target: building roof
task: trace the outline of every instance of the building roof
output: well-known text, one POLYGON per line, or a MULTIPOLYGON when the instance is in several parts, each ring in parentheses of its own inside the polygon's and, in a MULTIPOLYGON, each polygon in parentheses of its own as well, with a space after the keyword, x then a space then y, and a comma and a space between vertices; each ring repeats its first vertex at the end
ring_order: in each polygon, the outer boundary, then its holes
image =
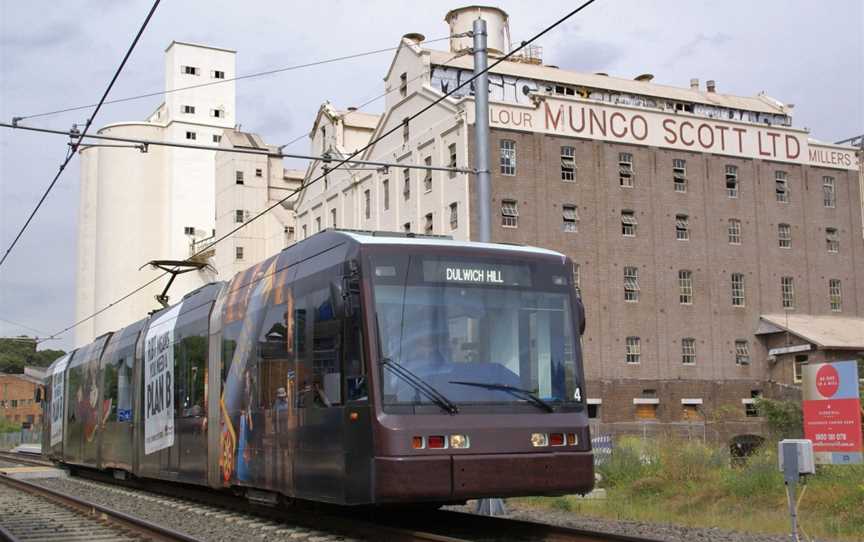
POLYGON ((277 152, 276 147, 266 144, 260 135, 254 133, 241 131, 232 129, 225 129, 223 135, 232 148, 239 148, 265 151, 270 152, 277 152))
POLYGON ((337 110, 337 112, 342 118, 343 125, 353 127, 368 129, 375 129, 379 120, 381 115, 363 112, 356 110, 349 109, 347 110, 337 110))
POLYGON ((199 48, 208 49, 230 53, 236 54, 236 50, 223 48, 201 44, 194 43, 190 42, 185 42, 176 40, 172 40, 172 42, 167 46, 165 50, 166 52, 170 49, 175 45, 180 45, 199 48))
MULTIPOLYGON (((751 98, 687 88, 676 87, 648 82, 602 75, 582 73, 565 70, 550 66, 529 64, 519 62, 505 61, 492 68, 490 72, 543 81, 558 82, 565 84, 663 98, 680 101, 766 113, 787 115, 791 113, 791 107, 763 94, 751 98)), ((453 58, 453 53, 428 49, 424 49, 430 56, 431 64, 473 70, 473 58, 469 55, 453 58)))
POLYGON ((823 349, 839 349, 864 350, 864 318, 822 315, 792 314, 762 314, 760 318, 760 325, 755 334, 761 335, 787 331, 823 349))

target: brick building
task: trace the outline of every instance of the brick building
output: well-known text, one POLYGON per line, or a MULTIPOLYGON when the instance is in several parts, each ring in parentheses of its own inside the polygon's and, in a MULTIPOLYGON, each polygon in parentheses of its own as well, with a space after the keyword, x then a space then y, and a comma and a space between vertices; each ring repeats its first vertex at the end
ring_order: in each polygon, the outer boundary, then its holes
POLYGON ((29 369, 23 374, 0 373, 0 417, 14 423, 30 423, 33 428, 37 428, 41 426, 43 419, 42 407, 35 399, 36 389, 42 385, 41 374, 37 369, 25 368, 29 369))
MULTIPOLYGON (((568 254, 575 261, 574 278, 587 308, 587 329, 583 340, 590 413, 604 432, 644 432, 673 429, 723 439, 764 430, 752 406, 755 397, 796 398, 795 358, 771 354, 777 335, 820 336, 840 324, 849 331, 844 344, 812 345, 823 360, 864 358, 864 243, 862 239, 862 197, 855 148, 818 142, 792 124, 791 107, 763 94, 751 97, 721 94, 712 80, 703 90, 696 79, 683 88, 655 84, 647 73, 634 80, 572 72, 544 65, 534 50, 495 66, 490 75, 490 98, 493 241, 541 246, 568 254), (770 330, 778 315, 801 317, 793 327, 770 330)), ((375 171, 333 171, 301 193, 296 209, 299 237, 330 227, 446 234, 459 239, 476 239, 478 229, 474 176, 392 168, 375 171)), ((385 75, 386 104, 372 139, 402 126, 363 153, 367 159, 466 167, 474 163, 474 103, 468 86, 409 123, 405 119, 472 75, 471 38, 453 37, 448 53, 421 47, 422 36, 407 34, 385 75)), ((491 59, 507 51, 508 15, 495 7, 453 10, 446 16, 452 35, 465 31, 478 14, 488 19, 491 59)), ((324 164, 311 164, 306 180, 317 177, 324 164)), ((311 132, 313 148, 322 148, 321 134, 311 132)))

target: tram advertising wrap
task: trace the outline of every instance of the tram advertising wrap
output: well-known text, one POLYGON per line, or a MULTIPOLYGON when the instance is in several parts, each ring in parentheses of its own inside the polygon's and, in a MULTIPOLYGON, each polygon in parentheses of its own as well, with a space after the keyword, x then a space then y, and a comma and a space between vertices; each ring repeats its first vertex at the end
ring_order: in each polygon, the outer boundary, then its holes
POLYGON ((54 368, 52 382, 52 392, 50 406, 50 418, 51 422, 50 445, 52 447, 60 443, 63 437, 63 407, 65 398, 64 391, 65 378, 64 377, 69 360, 71 356, 67 354, 58 361, 54 368))
POLYGON ((145 341, 145 362, 144 369, 145 387, 144 391, 145 409, 145 433, 144 448, 147 455, 171 446, 174 442, 174 407, 173 403, 174 389, 173 383, 174 375, 174 332, 178 315, 182 306, 181 302, 158 317, 148 330, 145 341))

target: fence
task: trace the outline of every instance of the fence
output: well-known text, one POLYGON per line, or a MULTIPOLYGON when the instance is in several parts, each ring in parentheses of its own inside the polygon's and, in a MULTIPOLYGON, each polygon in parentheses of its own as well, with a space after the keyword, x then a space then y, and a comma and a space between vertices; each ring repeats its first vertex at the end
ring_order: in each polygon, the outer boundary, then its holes
POLYGON ((41 430, 33 430, 23 429, 16 432, 0 433, 0 450, 7 450, 19 445, 20 444, 39 444, 41 441, 41 430))

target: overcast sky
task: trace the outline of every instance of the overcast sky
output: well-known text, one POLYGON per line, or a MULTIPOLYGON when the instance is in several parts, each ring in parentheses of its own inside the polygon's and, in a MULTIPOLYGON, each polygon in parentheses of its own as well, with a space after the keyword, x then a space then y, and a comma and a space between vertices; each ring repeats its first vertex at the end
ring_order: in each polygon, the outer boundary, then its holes
MULTIPOLYGON (((655 74, 655 82, 687 87, 690 78, 716 79, 718 91, 747 96, 763 91, 794 106, 794 126, 810 128, 812 137, 831 142, 864 133, 864 2, 857 0, 822 2, 729 0, 725 2, 600 0, 542 39, 544 62, 569 69, 629 77, 648 72, 655 74)), ((116 98, 163 89, 163 50, 173 40, 194 42, 237 50, 237 71, 242 74, 397 45, 402 34, 418 31, 430 39, 446 36, 445 12, 464 4, 440 1, 404 2, 387 1, 245 2, 179 1, 162 2, 110 96, 116 98)), ((152 3, 148 1, 0 1, 0 118, 7 123, 13 117, 97 102, 152 3)), ((74 321, 79 161, 75 158, 0 272, 0 337, 34 332, 8 323, 7 319, 51 334, 74 321)), ((362 103, 384 91, 382 79, 393 53, 384 53, 350 61, 237 82, 237 116, 244 129, 259 133, 270 143, 283 144, 307 132, 320 103, 326 99, 341 108, 362 103)), ((5 250, 65 157, 66 141, 61 137, 0 129, 0 249, 5 250)), ((577 5, 575 1, 502 1, 495 4, 509 12, 513 41, 525 40, 577 5)), ((142 119, 160 103, 159 97, 103 107, 95 124, 142 119)), ((86 120, 86 110, 27 121, 30 125, 64 129, 86 120)), ((70 349, 73 333, 51 343, 49 347, 70 349)), ((366 111, 380 112, 381 102, 367 106, 366 111)), ((305 139, 289 150, 306 151, 305 139)), ((446 41, 431 46, 446 49, 446 41)))

